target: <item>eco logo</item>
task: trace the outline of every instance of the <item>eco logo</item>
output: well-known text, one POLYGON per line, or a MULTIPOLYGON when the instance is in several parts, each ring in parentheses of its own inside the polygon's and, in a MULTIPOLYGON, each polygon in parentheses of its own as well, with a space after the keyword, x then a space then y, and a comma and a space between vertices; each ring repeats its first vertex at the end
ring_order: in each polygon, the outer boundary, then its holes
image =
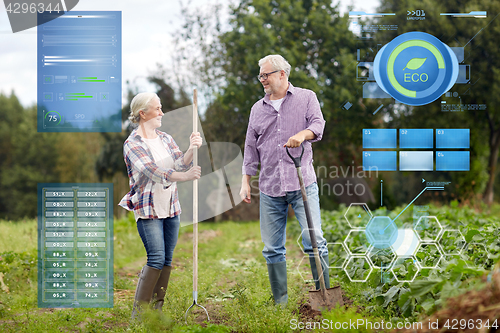
POLYGON ((74 8, 78 4, 79 0, 44 0, 30 1, 4 0, 6 10, 13 33, 25 30, 50 21, 60 16, 74 8))
POLYGON ((374 65, 374 74, 377 85, 399 102, 410 105, 417 106, 429 104, 437 99, 451 88, 456 82, 459 72, 459 66, 457 58, 452 49, 432 35, 422 32, 409 32, 397 37, 380 49, 375 58, 374 65))

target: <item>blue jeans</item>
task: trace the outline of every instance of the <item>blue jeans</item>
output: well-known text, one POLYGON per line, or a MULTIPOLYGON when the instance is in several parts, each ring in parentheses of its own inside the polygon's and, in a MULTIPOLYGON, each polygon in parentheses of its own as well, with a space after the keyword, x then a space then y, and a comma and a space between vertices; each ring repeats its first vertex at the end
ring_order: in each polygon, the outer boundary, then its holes
MULTIPOLYGON (((285 250, 287 216, 289 203, 291 205, 302 229, 302 243, 306 253, 312 256, 312 249, 303 202, 301 191, 296 191, 286 192, 286 195, 281 197, 272 197, 260 192, 260 224, 262 240, 265 246, 262 252, 264 257, 269 264, 285 261, 286 249, 285 250)), ((328 251, 321 227, 321 219, 319 202, 318 187, 316 182, 306 187, 306 191, 312 218, 320 256, 327 255, 328 251)))
POLYGON ((137 224, 137 228, 147 253, 147 266, 162 270, 164 266, 171 266, 174 249, 177 242, 180 224, 180 216, 178 215, 172 218, 156 219, 138 219, 137 224))

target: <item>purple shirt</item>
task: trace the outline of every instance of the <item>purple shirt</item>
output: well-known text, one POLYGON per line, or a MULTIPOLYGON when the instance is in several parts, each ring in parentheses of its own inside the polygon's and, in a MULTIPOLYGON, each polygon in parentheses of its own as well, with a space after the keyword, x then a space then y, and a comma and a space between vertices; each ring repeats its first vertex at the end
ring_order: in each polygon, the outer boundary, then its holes
MULTIPOLYGON (((315 139, 303 142, 304 152, 301 164, 305 187, 317 181, 313 165, 312 142, 321 140, 325 123, 316 94, 313 91, 296 87, 289 83, 289 87, 279 110, 275 110, 270 101, 269 94, 254 104, 251 110, 245 143, 244 158, 242 170, 243 174, 255 176, 260 162, 259 186, 262 193, 274 197, 285 196, 285 192, 300 190, 297 172, 293 162, 287 154, 284 145, 290 137, 305 129, 310 130, 316 135, 315 139)), ((292 156, 300 156, 301 147, 289 149, 292 156)))

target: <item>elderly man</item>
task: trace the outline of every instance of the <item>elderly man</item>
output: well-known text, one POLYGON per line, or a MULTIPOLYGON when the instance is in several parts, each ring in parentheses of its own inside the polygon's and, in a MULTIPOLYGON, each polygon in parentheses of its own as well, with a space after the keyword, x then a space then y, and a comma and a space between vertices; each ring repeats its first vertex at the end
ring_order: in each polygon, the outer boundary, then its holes
MULTIPOLYGON (((251 202, 250 178, 256 174, 260 162, 259 186, 260 192, 260 224, 262 240, 264 244, 263 255, 266 259, 271 287, 275 303, 286 304, 288 299, 285 248, 288 205, 291 205, 303 231, 302 243, 306 252, 309 256, 313 277, 316 282, 316 289, 319 289, 318 274, 313 255, 299 183, 293 161, 287 156, 285 147, 294 148, 304 145, 304 155, 302 161, 302 170, 319 250, 323 265, 328 262, 328 252, 321 228, 321 222, 318 189, 315 173, 312 162, 313 155, 311 143, 321 139, 325 123, 317 97, 313 91, 296 87, 287 81, 292 67, 281 55, 269 55, 259 60, 260 72, 258 78, 264 88, 265 96, 252 106, 245 142, 242 185, 240 196, 247 203, 251 202)), ((323 269, 327 289, 329 286, 329 275, 327 269, 323 269)), ((291 149, 291 153, 299 154, 295 149, 291 149)))

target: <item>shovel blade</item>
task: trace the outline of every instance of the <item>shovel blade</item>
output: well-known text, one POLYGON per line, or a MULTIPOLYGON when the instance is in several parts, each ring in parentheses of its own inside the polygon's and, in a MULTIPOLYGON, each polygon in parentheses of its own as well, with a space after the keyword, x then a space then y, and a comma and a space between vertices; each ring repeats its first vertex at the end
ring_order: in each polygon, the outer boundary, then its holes
POLYGON ((309 298, 310 304, 312 309, 319 311, 330 310, 337 306, 343 306, 344 304, 342 297, 342 294, 340 286, 335 287, 326 289, 325 292, 325 299, 321 290, 309 291, 309 298))

